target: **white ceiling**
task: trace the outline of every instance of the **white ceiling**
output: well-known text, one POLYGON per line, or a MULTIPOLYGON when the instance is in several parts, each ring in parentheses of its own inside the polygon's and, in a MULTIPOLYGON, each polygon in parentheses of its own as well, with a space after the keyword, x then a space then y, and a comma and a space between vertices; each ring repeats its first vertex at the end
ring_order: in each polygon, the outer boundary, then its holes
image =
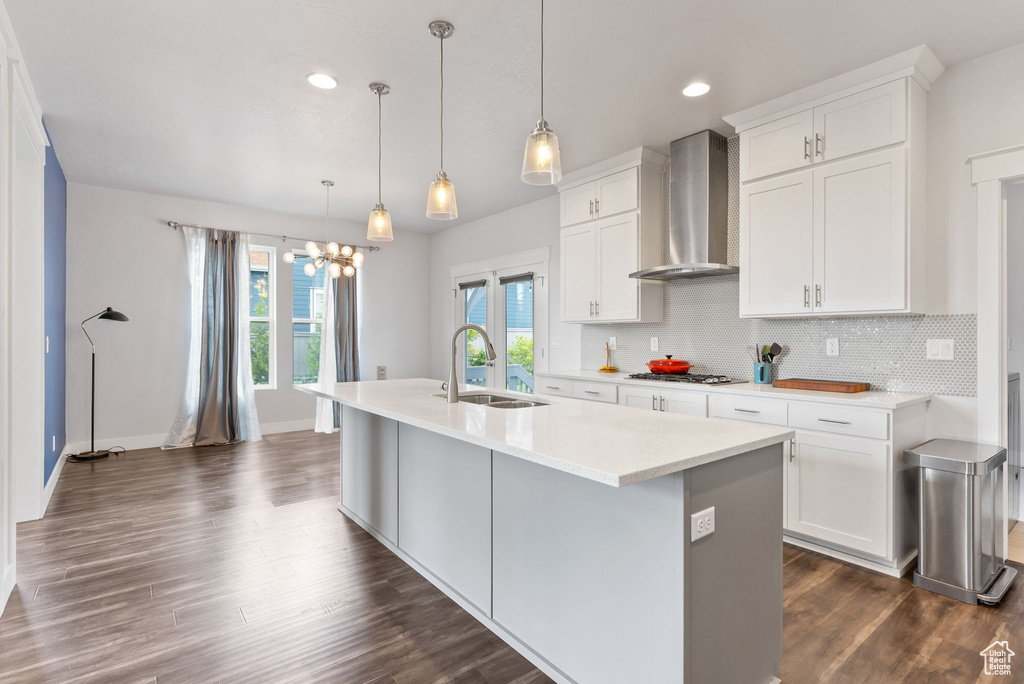
MULTIPOLYGON (((426 188, 438 169, 438 42, 426 29, 431 20, 443 18, 455 23, 455 35, 446 42, 446 171, 456 185, 461 223, 553 194, 554 189, 529 187, 519 181, 522 147, 538 116, 538 1, 400 0, 365 2, 341 0, 176 0, 167 3, 130 0, 5 0, 62 166, 70 182, 156 192, 312 215, 323 213, 323 177, 335 180, 332 216, 362 222, 376 201, 376 102, 366 85, 379 79, 394 89, 384 100, 384 198, 397 230, 435 232, 454 224, 424 219, 426 188), (305 74, 322 70, 338 77, 340 87, 326 92, 307 85, 305 74)), ((709 127, 728 133, 721 116, 926 42, 947 66, 1012 45, 1024 37, 1024 9, 1019 0, 789 0, 782 3, 760 0, 548 0, 546 117, 559 137, 566 173, 641 144, 667 152, 668 141, 709 127), (693 80, 707 80, 713 90, 701 99, 683 98, 679 90, 693 80)))

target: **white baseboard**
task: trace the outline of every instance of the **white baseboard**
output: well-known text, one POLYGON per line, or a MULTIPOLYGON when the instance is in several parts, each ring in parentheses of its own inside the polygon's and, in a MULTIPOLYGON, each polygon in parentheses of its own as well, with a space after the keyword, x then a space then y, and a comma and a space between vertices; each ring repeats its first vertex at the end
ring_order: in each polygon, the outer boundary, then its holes
POLYGON ((41 517, 44 517, 57 483, 67 460, 68 455, 71 453, 67 445, 65 445, 44 488, 41 510, 41 517))
POLYGON ((893 577, 899 578, 906 574, 909 567, 917 558, 917 552, 915 551, 891 565, 882 562, 869 560, 843 551, 825 546, 784 533, 783 541, 802 548, 820 553, 868 569, 893 577))
MULTIPOLYGON (((97 447, 102 449, 117 446, 122 447, 127 450, 134 450, 163 447, 168 436, 166 434, 113 438, 105 438, 97 442, 97 447)), ((273 434, 314 429, 315 419, 311 417, 308 419, 270 423, 261 423, 260 427, 262 434, 273 434)), ((67 444, 65 451, 69 454, 75 454, 90 450, 90 442, 75 442, 67 444)))
POLYGON ((3 569, 3 577, 0 583, 0 615, 1 617, 7 602, 16 584, 16 566, 12 564, 3 569))

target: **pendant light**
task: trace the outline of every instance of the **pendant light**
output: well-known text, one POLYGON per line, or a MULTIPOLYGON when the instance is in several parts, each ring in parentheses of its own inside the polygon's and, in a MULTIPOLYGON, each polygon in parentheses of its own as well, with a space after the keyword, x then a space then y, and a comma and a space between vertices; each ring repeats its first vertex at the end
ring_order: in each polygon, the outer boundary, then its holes
POLYGON ((533 185, 555 185, 561 180, 560 156, 557 137, 549 127, 544 117, 544 0, 541 0, 540 47, 540 117, 534 130, 528 136, 525 148, 521 176, 523 182, 533 185))
POLYGON ((381 201, 382 134, 382 114, 381 97, 390 93, 390 88, 386 84, 378 83, 371 83, 369 87, 371 91, 377 95, 378 101, 378 201, 374 209, 370 214, 368 224, 367 239, 371 241, 387 242, 393 240, 393 235, 391 218, 381 201))
POLYGON ((446 21, 436 21, 429 24, 430 33, 441 40, 440 53, 440 169, 434 181, 430 184, 427 201, 426 216, 431 219, 440 220, 449 220, 456 219, 458 215, 454 185, 448 178, 443 168, 443 98, 444 88, 443 41, 452 35, 454 28, 452 24, 446 21))

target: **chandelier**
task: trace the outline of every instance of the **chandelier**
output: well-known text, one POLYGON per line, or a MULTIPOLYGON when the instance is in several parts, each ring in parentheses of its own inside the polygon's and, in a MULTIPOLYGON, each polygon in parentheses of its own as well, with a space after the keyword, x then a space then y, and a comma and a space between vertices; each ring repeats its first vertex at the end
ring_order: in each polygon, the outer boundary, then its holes
MULTIPOLYGON (((330 188, 334 186, 334 181, 324 180, 320 183, 327 189, 327 206, 325 214, 325 236, 327 240, 326 244, 321 245, 313 241, 308 241, 304 247, 311 261, 305 264, 303 270, 306 275, 312 277, 320 269, 325 268, 334 280, 343 276, 352 277, 362 265, 364 260, 364 255, 348 245, 340 245, 336 242, 330 241, 329 228, 330 188)), ((293 251, 288 251, 283 256, 284 261, 289 264, 295 263, 296 255, 293 251)))

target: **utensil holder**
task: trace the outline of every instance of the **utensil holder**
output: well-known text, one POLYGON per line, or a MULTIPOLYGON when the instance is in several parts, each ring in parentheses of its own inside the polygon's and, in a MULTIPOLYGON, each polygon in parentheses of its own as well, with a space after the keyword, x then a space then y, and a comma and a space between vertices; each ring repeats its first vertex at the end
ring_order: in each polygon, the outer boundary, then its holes
POLYGON ((772 364, 768 363, 754 363, 754 384, 772 384, 772 364))

